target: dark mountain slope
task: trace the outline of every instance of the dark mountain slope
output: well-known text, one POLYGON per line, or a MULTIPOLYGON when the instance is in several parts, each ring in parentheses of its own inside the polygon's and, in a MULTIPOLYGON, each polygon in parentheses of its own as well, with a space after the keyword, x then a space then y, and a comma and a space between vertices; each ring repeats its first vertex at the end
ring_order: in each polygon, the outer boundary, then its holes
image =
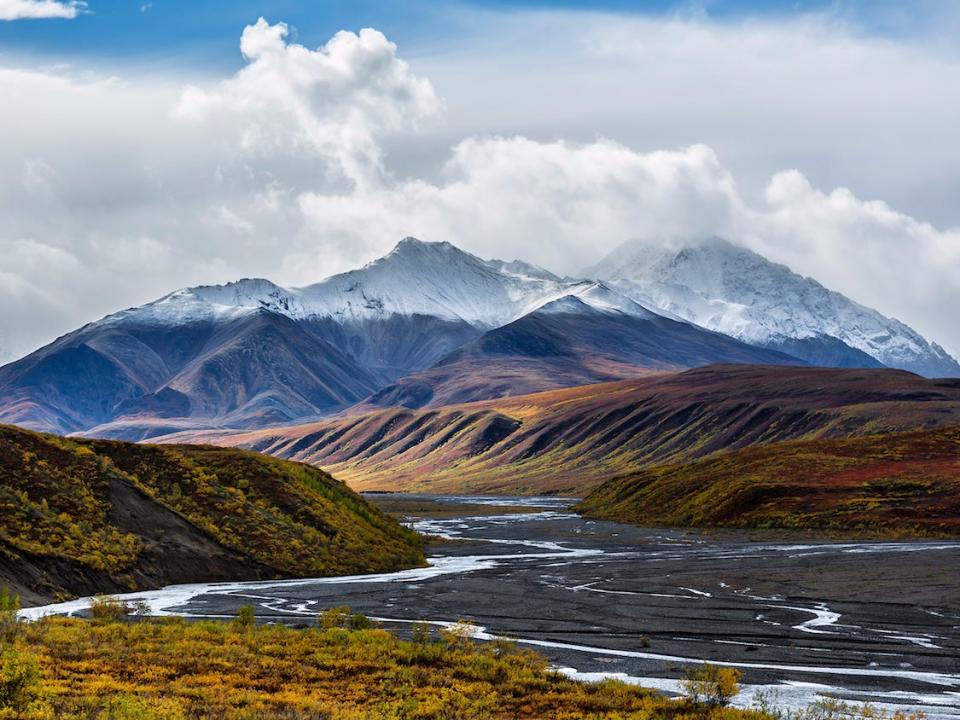
POLYGON ((960 535, 960 426, 915 432, 840 439, 779 443, 716 453, 689 463, 657 466, 605 482, 575 508, 592 518, 651 526, 780 528, 811 529, 891 535, 960 535))
POLYGON ((177 583, 290 576, 316 576, 391 570, 420 564, 424 558, 417 537, 319 469, 246 452, 209 447, 150 446, 106 441, 77 441, 0 425, 0 584, 10 585, 31 602, 62 596, 154 587, 177 583))
POLYGON ((274 455, 321 465, 358 488, 462 492, 582 492, 608 479, 652 465, 694 459, 717 451, 791 440, 859 436, 960 424, 960 381, 931 381, 904 371, 726 365, 488 401, 416 410, 391 408, 307 424, 248 433, 199 433, 175 435, 163 441, 202 441, 252 448, 274 455))
POLYGON ((883 368, 885 365, 866 353, 851 347, 839 339, 825 335, 807 338, 783 338, 768 341, 764 346, 798 358, 811 365, 822 367, 858 368, 883 368))
POLYGON ((158 418, 195 418, 242 427, 314 416, 351 404, 379 387, 373 375, 325 340, 320 339, 285 316, 262 310, 215 320, 188 321, 177 324, 126 321, 86 327, 17 362, 0 369, 0 419, 34 429, 64 432, 89 431, 107 436, 146 438, 150 433, 139 430, 158 418))
POLYGON ((750 346, 727 336, 650 313, 637 315, 597 309, 569 295, 502 327, 490 331, 447 356, 433 368, 402 379, 373 395, 364 406, 432 407, 635 377, 655 371, 679 370, 714 363, 802 364, 799 360, 782 353, 750 346))
POLYGON ((394 315, 339 322, 331 318, 313 318, 303 321, 303 325, 312 333, 345 353, 376 376, 382 385, 408 374, 429 368, 451 352, 481 335, 483 331, 461 320, 451 320, 425 315, 394 315))

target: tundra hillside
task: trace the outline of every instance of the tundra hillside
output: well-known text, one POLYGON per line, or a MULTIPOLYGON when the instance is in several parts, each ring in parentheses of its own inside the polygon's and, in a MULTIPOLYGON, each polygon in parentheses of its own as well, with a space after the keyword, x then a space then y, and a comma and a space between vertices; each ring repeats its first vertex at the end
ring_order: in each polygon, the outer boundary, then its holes
POLYGON ((424 554, 418 536, 369 504, 343 484, 317 468, 242 451, 199 446, 152 446, 103 441, 78 441, 0 425, 0 583, 14 587, 27 604, 76 595, 143 589, 184 582, 334 575, 394 570, 423 564, 424 554))
POLYGON ((606 482, 575 507, 589 517, 653 526, 765 528, 801 529, 881 536, 960 536, 960 426, 940 429, 841 439, 784 442, 719 452, 693 462, 655 466, 606 482))

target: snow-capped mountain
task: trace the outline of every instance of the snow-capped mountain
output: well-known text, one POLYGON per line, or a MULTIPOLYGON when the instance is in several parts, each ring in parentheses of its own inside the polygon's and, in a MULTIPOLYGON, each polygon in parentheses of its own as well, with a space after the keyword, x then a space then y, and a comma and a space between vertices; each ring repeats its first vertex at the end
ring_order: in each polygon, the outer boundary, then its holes
POLYGON ((302 288, 284 288, 264 279, 246 279, 220 286, 203 286, 179 290, 143 306, 124 310, 89 324, 22 359, 0 369, 0 420, 58 432, 88 431, 94 434, 139 439, 186 424, 249 427, 327 414, 352 404, 399 378, 430 367, 458 348, 541 307, 570 299, 569 307, 636 320, 656 316, 641 305, 598 282, 563 280, 542 269, 522 262, 485 261, 446 243, 426 243, 410 238, 401 241, 389 254, 363 267, 302 288))
POLYGON ((483 260, 446 242, 430 243, 407 237, 388 254, 356 270, 336 275, 302 288, 284 288, 264 279, 246 279, 218 286, 203 286, 179 290, 147 305, 118 313, 104 320, 109 323, 141 321, 178 323, 195 320, 233 317, 265 308, 296 320, 331 319, 340 324, 385 319, 394 316, 426 316, 488 328, 501 326, 563 296, 574 295, 588 304, 629 313, 646 312, 638 303, 594 282, 563 280, 543 269, 520 261, 483 260))
POLYGON ((640 242, 624 245, 583 274, 601 280, 648 307, 657 308, 707 328, 724 333, 754 345, 780 349, 816 364, 869 367, 872 360, 890 367, 904 369, 928 376, 960 376, 960 364, 945 351, 900 321, 885 316, 757 254, 723 239, 714 238, 677 247, 654 246, 640 242))
POLYGON ((590 280, 565 279, 522 261, 483 260, 448 243, 426 243, 407 237, 382 259, 302 288, 285 288, 264 279, 246 279, 224 285, 187 288, 89 324, 0 369, 0 420, 45 430, 139 439, 187 428, 221 427, 246 428, 317 418, 375 397, 377 402, 434 403, 479 399, 717 363, 794 364, 800 359, 819 365, 879 366, 881 362, 930 374, 960 375, 960 367, 944 352, 904 326, 727 242, 713 241, 670 253, 636 247, 623 249, 600 264, 590 280))

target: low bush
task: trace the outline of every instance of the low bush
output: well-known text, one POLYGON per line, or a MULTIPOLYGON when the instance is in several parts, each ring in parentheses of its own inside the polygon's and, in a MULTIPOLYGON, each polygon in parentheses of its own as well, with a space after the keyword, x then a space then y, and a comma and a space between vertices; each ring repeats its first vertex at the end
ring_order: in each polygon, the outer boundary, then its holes
POLYGON ((91 599, 89 611, 94 620, 104 623, 118 622, 133 614, 133 608, 123 601, 115 597, 103 595, 99 595, 91 599))
MULTIPOLYGON (((69 618, 52 618, 25 626, 19 643, 23 651, 37 657, 52 717, 62 720, 315 720, 334 718, 348 720, 514 719, 679 720, 684 704, 620 682, 591 685, 575 682, 551 671, 543 657, 504 643, 477 643, 467 640, 474 630, 466 623, 454 627, 457 643, 405 641, 382 629, 351 630, 346 627, 294 629, 282 625, 260 624, 242 628, 230 621, 185 622, 175 618, 149 618, 133 622, 105 623, 69 618)), ((26 672, 12 672, 11 677, 27 678, 20 688, 36 688, 37 665, 26 665, 26 672)), ((337 607, 324 615, 348 626, 354 615, 337 607)), ((20 690, 21 707, 41 695, 20 690)), ((743 719, 760 720, 759 714, 743 713, 743 719)), ((731 715, 723 720, 739 720, 740 715, 731 715)))
POLYGON ((44 703, 44 693, 39 662, 36 657, 9 646, 0 655, 0 718, 5 719, 31 720, 49 717, 48 709, 44 703))
POLYGON ((681 686, 691 703, 698 707, 715 708, 726 707, 740 691, 739 681, 741 676, 740 672, 734 668, 720 667, 708 664, 687 667, 681 681, 681 686))

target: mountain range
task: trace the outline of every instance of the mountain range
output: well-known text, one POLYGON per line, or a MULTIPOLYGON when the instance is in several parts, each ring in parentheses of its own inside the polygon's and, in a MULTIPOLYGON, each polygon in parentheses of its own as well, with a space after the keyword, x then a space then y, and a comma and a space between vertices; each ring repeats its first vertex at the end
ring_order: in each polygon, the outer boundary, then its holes
POLYGON ((908 328, 730 242, 711 240, 668 251, 626 245, 585 274, 597 279, 563 278, 523 261, 482 260, 447 243, 428 243, 407 237, 387 255, 363 267, 302 288, 284 288, 262 278, 180 290, 140 307, 124 310, 85 326, 0 369, 0 421, 40 430, 137 440, 211 428, 246 429, 310 421, 347 410, 352 413, 385 406, 433 407, 677 371, 717 363, 903 368, 929 375, 960 375, 960 366, 938 346, 908 328))

